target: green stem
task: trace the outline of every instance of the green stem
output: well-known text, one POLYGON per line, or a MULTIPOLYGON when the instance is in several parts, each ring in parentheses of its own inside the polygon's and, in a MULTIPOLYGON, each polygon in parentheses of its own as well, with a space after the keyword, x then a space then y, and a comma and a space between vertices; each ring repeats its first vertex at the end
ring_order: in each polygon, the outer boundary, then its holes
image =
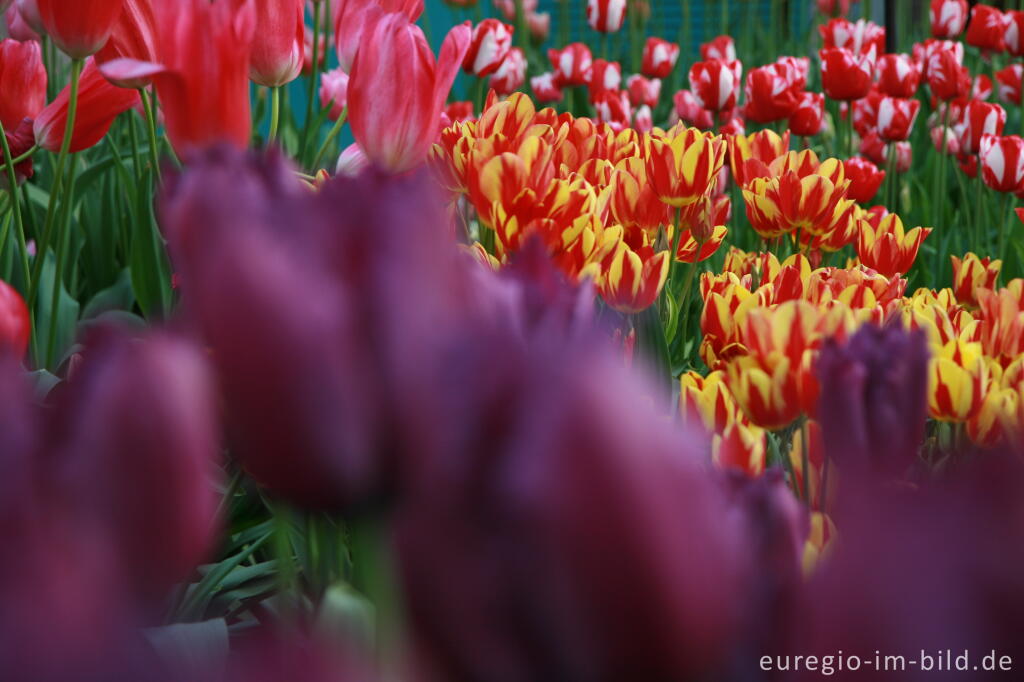
POLYGON ((29 150, 18 156, 8 162, 14 166, 16 166, 29 158, 35 153, 39 150, 38 145, 33 145, 29 150))
MULTIPOLYGON (((27 280, 30 272, 29 268, 22 211, 19 196, 15 167, 16 163, 12 160, 10 147, 2 123, 0 123, 0 145, 2 145, 3 157, 6 169, 8 184, 8 189, 14 220, 14 224, 20 252, 23 271, 27 280)), ((0 244, 0 249, 6 242, 6 234, 4 239, 0 244)), ((31 316, 34 320, 34 312, 31 316)))
POLYGON ((76 165, 74 157, 68 172, 69 176, 61 213, 58 236, 56 265, 54 272, 53 289, 51 299, 50 323, 46 351, 46 367, 52 368, 55 360, 57 329, 59 319, 60 295, 62 288, 63 271, 67 254, 69 238, 71 215, 73 211, 74 192, 76 176, 76 165))
POLYGON ((976 216, 974 233, 975 237, 974 251, 979 254, 983 252, 983 235, 985 235, 984 225, 985 219, 985 187, 980 159, 978 159, 977 171, 975 179, 976 187, 976 194, 974 199, 976 203, 976 216))
POLYGON ((41 270, 52 235, 53 224, 56 216, 56 204, 61 191, 65 166, 71 144, 77 110, 77 105, 80 76, 84 63, 80 58, 72 61, 71 71, 70 92, 67 117, 64 134, 50 193, 41 242, 38 248, 30 284, 28 305, 32 309, 38 290, 38 281, 41 270))
POLYGON ((319 41, 321 25, 321 3, 314 2, 314 23, 312 41, 312 61, 310 82, 308 92, 307 106, 299 158, 304 159, 309 140, 313 121, 319 66, 319 41))
POLYGON ((1001 217, 1002 218, 999 227, 999 234, 998 249, 999 259, 1005 262, 1006 252, 1006 235, 1008 227, 1012 220, 1012 205, 1013 193, 1006 192, 1004 198, 1004 205, 1001 217))
POLYGON ((271 116, 268 137, 268 144, 272 144, 277 138, 280 114, 280 87, 269 88, 271 101, 271 116))
POLYGON ((347 118, 347 106, 342 111, 334 125, 317 152, 312 168, 314 171, 319 167, 320 163, 328 148, 334 141, 340 133, 347 118))
POLYGON ((147 125, 147 130, 149 141, 150 155, 150 159, 154 174, 158 184, 162 181, 159 162, 158 141, 156 129, 156 117, 155 92, 150 98, 147 94, 144 89, 140 89, 140 95, 142 99, 147 125))

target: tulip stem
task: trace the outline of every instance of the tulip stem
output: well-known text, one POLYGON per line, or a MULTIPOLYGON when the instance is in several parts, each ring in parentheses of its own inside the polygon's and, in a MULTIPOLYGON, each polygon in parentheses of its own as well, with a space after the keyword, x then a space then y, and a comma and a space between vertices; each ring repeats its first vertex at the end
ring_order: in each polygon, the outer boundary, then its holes
POLYGON ((161 174, 159 164, 158 141, 156 131, 156 125, 155 102, 149 97, 144 89, 140 89, 140 95, 142 100, 147 126, 147 132, 149 140, 150 154, 154 175, 158 184, 162 182, 161 174))
POLYGON ((986 219, 985 210, 985 204, 986 196, 981 161, 979 157, 975 180, 977 188, 975 197, 976 207, 976 216, 974 234, 975 243, 974 250, 977 254, 984 252, 982 241, 983 243, 986 232, 984 225, 986 219))
POLYGON ((347 119, 347 106, 342 111, 328 135, 320 147, 315 158, 312 168, 315 172, 320 164, 322 159, 328 148, 334 141, 340 133, 347 119))
POLYGON ((280 87, 273 87, 268 89, 270 90, 271 108, 271 115, 269 131, 267 140, 269 144, 273 144, 277 137, 279 123, 281 98, 280 87))
POLYGON ((321 24, 321 3, 315 1, 313 10, 314 16, 312 51, 312 60, 310 81, 308 92, 307 107, 300 150, 299 159, 304 159, 310 136, 313 121, 319 66, 319 43, 321 24))
POLYGON ((33 145, 30 149, 17 157, 5 162, 15 166, 23 162, 29 158, 36 153, 39 149, 38 145, 33 145))
POLYGON ((46 351, 46 367, 51 367, 55 360, 53 356, 56 349, 56 342, 60 305, 60 295, 63 288, 62 284, 63 272, 67 255, 69 236, 69 229, 73 205, 76 176, 76 162, 73 156, 71 166, 68 171, 69 175, 60 217, 57 247, 57 255, 51 300, 50 321, 46 351))
MULTIPOLYGON (((11 157, 11 150, 2 123, 0 123, 0 144, 2 148, 8 183, 8 192, 11 202, 14 220, 14 224, 19 247, 24 275, 27 283, 30 273, 28 261, 23 218, 19 196, 15 167, 16 163, 11 157)), ((4 239, 0 244, 1 250, 6 242, 6 234, 4 239)), ((30 314, 33 320, 35 316, 30 308, 30 314)))
POLYGON ((1008 228, 1008 224, 1012 222, 1012 203, 1013 193, 1006 192, 1004 198, 1004 205, 1001 217, 1001 221, 999 227, 998 256, 1000 260, 1005 262, 1006 252, 1006 233, 1008 228))
MULTIPOLYGON (((42 236, 36 256, 29 288, 29 309, 33 307, 38 290, 38 282, 51 238, 56 211, 57 198, 61 193, 65 166, 71 145, 76 115, 80 75, 84 64, 82 59, 74 59, 71 66, 70 94, 65 128, 49 198, 42 236)), ((59 289, 58 282, 60 275, 59 269, 55 274, 55 289, 59 289)))

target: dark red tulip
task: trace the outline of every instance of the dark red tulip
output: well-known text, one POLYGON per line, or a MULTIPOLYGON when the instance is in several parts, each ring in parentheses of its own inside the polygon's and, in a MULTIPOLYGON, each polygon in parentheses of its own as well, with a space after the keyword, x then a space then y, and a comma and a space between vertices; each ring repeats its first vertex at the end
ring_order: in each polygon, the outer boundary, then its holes
POLYGON ((122 10, 125 0, 37 0, 39 16, 47 34, 61 50, 74 59, 84 59, 96 53, 107 41, 122 10))
POLYGON ((983 4, 977 4, 971 10, 971 16, 965 39, 967 44, 989 51, 1000 52, 1005 49, 1005 35, 1008 23, 1006 15, 997 8, 983 4))
POLYGON ((789 119, 788 126, 792 134, 807 137, 818 135, 823 131, 825 124, 824 116, 825 112, 824 96, 820 93, 804 92, 796 109, 789 119))
POLYGON ((820 51, 822 84, 825 93, 830 99, 844 101, 856 100, 865 96, 871 90, 874 64, 873 59, 867 56, 859 56, 846 48, 827 48, 820 51))

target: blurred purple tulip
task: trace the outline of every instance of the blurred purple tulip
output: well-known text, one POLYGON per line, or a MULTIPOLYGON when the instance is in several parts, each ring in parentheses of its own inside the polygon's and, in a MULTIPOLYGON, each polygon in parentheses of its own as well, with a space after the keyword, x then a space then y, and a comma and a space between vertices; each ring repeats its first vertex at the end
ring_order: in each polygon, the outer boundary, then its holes
POLYGON ((746 567, 750 565, 742 519, 729 512, 722 486, 699 466, 700 440, 678 432, 649 407, 649 389, 626 372, 611 350, 582 339, 570 347, 555 335, 540 336, 527 349, 507 332, 476 335, 453 348, 442 366, 450 381, 436 401, 448 401, 464 416, 462 430, 454 431, 434 458, 424 458, 397 523, 399 564, 415 637, 429 679, 498 680, 554 680, 693 679, 720 663, 731 645, 739 619, 746 567))
POLYGON ((879 475, 890 478, 901 477, 915 460, 923 439, 927 410, 927 381, 928 353, 925 337, 919 331, 906 331, 895 325, 881 327, 867 324, 842 344, 828 339, 822 349, 815 369, 821 386, 818 411, 826 453, 847 476, 879 475))

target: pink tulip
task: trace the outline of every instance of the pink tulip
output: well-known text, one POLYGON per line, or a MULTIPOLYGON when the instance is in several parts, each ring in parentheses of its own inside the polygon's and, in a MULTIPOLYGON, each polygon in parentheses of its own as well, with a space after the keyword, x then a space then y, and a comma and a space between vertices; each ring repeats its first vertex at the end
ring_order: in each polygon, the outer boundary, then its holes
POLYGON ((378 10, 368 14, 358 53, 352 67, 348 90, 350 119, 354 137, 368 158, 377 165, 394 173, 406 172, 424 160, 437 134, 441 111, 470 43, 472 30, 468 22, 454 27, 447 35, 441 49, 440 58, 436 61, 423 33, 404 13, 385 14, 378 10))
POLYGON ((256 0, 253 5, 256 12, 256 26, 251 50, 250 77, 257 84, 269 87, 278 87, 286 84, 298 77, 303 66, 305 33, 303 0, 256 0))
POLYGON ((386 13, 401 12, 412 22, 416 21, 423 12, 423 0, 336 0, 337 4, 334 9, 335 17, 335 37, 337 54, 340 68, 346 72, 350 72, 360 43, 367 17, 367 11, 377 7, 386 13))
POLYGON ((345 72, 338 68, 321 74, 320 100, 321 108, 331 107, 327 118, 333 121, 337 121, 347 104, 347 93, 349 77, 345 72))

